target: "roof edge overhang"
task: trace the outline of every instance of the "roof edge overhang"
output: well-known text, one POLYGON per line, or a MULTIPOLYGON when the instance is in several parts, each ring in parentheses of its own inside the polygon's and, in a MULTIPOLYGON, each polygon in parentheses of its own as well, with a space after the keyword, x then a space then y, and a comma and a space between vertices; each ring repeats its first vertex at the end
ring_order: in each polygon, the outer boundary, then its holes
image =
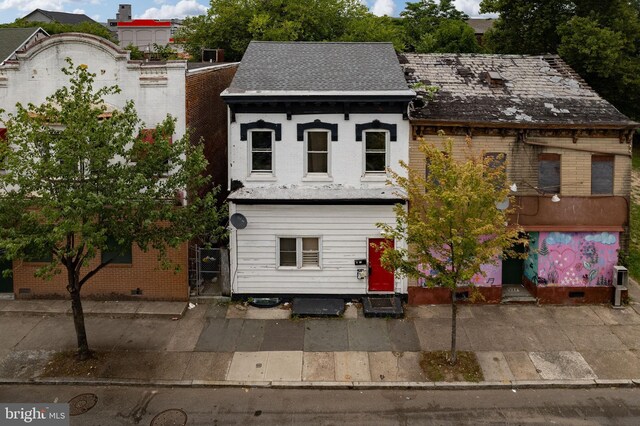
POLYGON ((221 93, 221 97, 228 103, 266 102, 317 101, 373 101, 377 100, 386 102, 391 101, 398 101, 407 102, 411 100, 415 97, 415 93, 411 90, 377 91, 257 91, 233 92, 226 89, 221 93))
POLYGON ((481 122, 452 120, 434 120, 415 118, 409 117, 411 125, 439 126, 444 127, 457 127, 498 128, 525 129, 567 129, 571 130, 596 129, 633 130, 640 128, 640 123, 635 122, 630 120, 625 122, 604 122, 600 123, 592 122, 579 123, 559 122, 546 123, 538 122, 505 122, 495 121, 489 122, 485 121, 481 122))
POLYGON ((273 205, 387 205, 406 204, 405 200, 400 198, 394 199, 359 198, 343 199, 256 199, 236 198, 230 196, 226 199, 236 204, 273 205))

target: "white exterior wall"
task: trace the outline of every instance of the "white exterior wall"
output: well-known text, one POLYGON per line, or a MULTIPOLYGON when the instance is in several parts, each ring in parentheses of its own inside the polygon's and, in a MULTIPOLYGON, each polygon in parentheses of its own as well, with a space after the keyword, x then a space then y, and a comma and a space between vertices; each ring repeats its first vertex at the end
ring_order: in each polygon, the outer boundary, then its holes
POLYGON ((15 104, 19 102, 26 106, 30 102, 36 104, 40 104, 57 89, 68 84, 68 77, 61 72, 62 68, 68 66, 64 58, 71 57, 75 66, 86 63, 89 71, 96 74, 94 88, 117 85, 122 89, 121 93, 105 97, 105 102, 118 109, 123 107, 128 99, 133 100, 140 119, 144 122, 144 128, 153 128, 169 114, 177 119, 174 139, 184 136, 186 126, 185 105, 185 75, 186 63, 181 61, 170 62, 160 65, 144 66, 138 61, 128 62, 128 54, 121 50, 115 45, 97 37, 75 34, 51 37, 18 55, 17 62, 10 62, 0 67, 0 108, 12 113, 16 111, 15 104))
POLYGON ((400 174, 405 174, 399 165, 400 160, 408 161, 408 149, 410 126, 408 120, 403 120, 401 114, 351 114, 349 120, 345 120, 343 114, 293 115, 291 120, 287 120, 286 114, 259 114, 237 113, 235 122, 229 124, 229 179, 242 181, 245 187, 263 187, 271 185, 302 185, 315 186, 329 184, 337 184, 360 188, 372 188, 385 187, 386 176, 364 176, 364 136, 362 141, 356 141, 356 124, 369 123, 377 119, 384 123, 397 124, 397 140, 393 142, 388 141, 387 165, 400 174), (329 178, 309 178, 304 176, 305 142, 297 140, 297 124, 312 122, 317 119, 338 125, 338 140, 332 142, 329 137, 329 178), (261 119, 267 122, 282 124, 282 140, 273 142, 274 150, 273 163, 274 177, 251 175, 249 170, 250 134, 246 141, 241 141, 241 124, 254 122, 261 119))
MULTIPOLYGON (((368 259, 368 238, 381 238, 380 230, 374 224, 378 222, 395 223, 395 214, 391 205, 251 205, 230 203, 230 214, 241 213, 247 218, 248 225, 242 230, 231 229, 230 241, 231 255, 231 284, 233 293, 248 294, 367 294, 368 280, 356 278, 356 270, 367 266, 355 266, 354 259, 368 259), (277 269, 277 237, 320 237, 320 268, 277 269)), ((395 293, 407 294, 407 278, 395 277, 395 293)), ((396 246, 401 247, 403 242, 395 241, 396 246)))

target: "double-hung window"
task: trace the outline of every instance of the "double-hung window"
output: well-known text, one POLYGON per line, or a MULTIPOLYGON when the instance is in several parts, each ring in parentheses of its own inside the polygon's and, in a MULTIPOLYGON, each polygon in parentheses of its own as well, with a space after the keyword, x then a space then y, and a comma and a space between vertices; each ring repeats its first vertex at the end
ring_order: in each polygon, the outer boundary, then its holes
POLYGON ((306 152, 306 173, 314 175, 329 175, 329 133, 326 131, 307 131, 306 152))
POLYGON ((254 130, 250 132, 250 151, 250 169, 251 173, 273 173, 273 132, 268 130, 254 130))
POLYGON ((278 260, 277 264, 279 268, 320 268, 320 239, 317 237, 278 237, 278 260))
POLYGON ((372 173, 385 173, 387 165, 387 132, 377 131, 367 131, 365 134, 365 174, 372 173))

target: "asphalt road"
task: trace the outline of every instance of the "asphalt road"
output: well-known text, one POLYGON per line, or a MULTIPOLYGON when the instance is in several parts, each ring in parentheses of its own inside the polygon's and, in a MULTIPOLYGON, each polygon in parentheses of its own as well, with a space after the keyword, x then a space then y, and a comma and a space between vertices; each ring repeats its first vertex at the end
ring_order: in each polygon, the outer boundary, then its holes
MULTIPOLYGON (((149 425, 156 415, 167 409, 181 409, 188 416, 187 425, 342 425, 410 425, 487 424, 640 425, 640 388, 598 389, 489 390, 467 391, 360 390, 325 390, 226 388, 155 388, 133 387, 50 386, 38 385, 0 386, 0 402, 65 402, 80 394, 93 393, 98 397, 95 407, 83 414, 71 418, 71 425, 149 425)), ((175 424, 158 422, 153 425, 175 424)))

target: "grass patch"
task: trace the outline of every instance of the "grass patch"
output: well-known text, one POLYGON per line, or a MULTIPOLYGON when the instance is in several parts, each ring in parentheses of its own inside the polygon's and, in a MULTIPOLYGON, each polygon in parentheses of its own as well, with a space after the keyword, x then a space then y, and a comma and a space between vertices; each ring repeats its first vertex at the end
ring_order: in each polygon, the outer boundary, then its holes
POLYGON ((93 357, 84 361, 79 361, 76 355, 76 351, 59 352, 53 355, 48 362, 41 377, 98 377, 104 365, 105 358, 105 354, 98 352, 93 352, 93 357))
POLYGON ((450 351, 436 351, 432 352, 422 352, 420 361, 420 365, 425 375, 429 381, 446 382, 466 381, 469 382, 479 382, 484 380, 482 371, 478 363, 476 355, 472 352, 462 351, 457 351, 458 360, 456 365, 451 365, 449 361, 450 351))
POLYGON ((630 234, 629 257, 627 261, 629 272, 632 277, 636 279, 640 279, 640 206, 637 199, 632 201, 630 216, 630 234))
POLYGON ((633 150, 632 151, 632 166, 633 170, 640 170, 640 146, 638 147, 634 146, 633 150))

